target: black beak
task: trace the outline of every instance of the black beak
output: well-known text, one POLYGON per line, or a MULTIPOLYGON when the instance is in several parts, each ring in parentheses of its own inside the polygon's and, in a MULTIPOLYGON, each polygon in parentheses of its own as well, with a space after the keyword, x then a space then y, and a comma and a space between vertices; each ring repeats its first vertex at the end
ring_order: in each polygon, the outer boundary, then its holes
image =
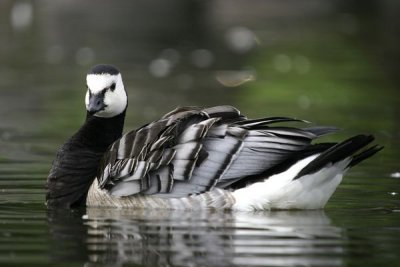
POLYGON ((104 103, 104 94, 95 94, 97 95, 92 94, 89 99, 89 103, 87 111, 88 111, 88 113, 92 115, 104 109, 106 106, 104 103))

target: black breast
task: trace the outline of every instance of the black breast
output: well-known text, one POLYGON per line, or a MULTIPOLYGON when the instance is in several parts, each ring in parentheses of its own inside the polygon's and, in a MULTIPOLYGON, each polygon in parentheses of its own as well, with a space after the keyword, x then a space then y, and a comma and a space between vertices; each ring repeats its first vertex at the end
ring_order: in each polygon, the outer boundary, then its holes
POLYGON ((108 147, 116 140, 121 137, 125 112, 113 118, 100 118, 88 115, 84 124, 75 135, 72 136, 59 150, 54 161, 48 177, 46 187, 47 191, 46 198, 46 204, 51 207, 61 207, 70 208, 85 205, 88 190, 98 171, 100 161, 108 147))

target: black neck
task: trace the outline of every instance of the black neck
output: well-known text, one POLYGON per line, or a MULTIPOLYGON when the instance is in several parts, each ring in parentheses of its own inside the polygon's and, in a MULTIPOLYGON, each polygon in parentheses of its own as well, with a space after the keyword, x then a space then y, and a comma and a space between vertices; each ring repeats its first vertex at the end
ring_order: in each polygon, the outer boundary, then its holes
POLYGON ((125 115, 125 110, 123 113, 111 118, 102 118, 87 114, 86 120, 84 124, 60 149, 54 161, 47 180, 47 194, 46 198, 48 206, 68 207, 67 208, 85 205, 87 193, 90 186, 97 175, 100 161, 109 146, 115 141, 121 137, 122 133, 125 115))
POLYGON ((121 137, 123 129, 126 110, 124 112, 116 116, 111 118, 107 118, 97 117, 87 113, 86 120, 84 124, 72 138, 73 142, 77 142, 81 145, 91 150, 98 152, 105 152, 108 147, 115 141, 121 137))

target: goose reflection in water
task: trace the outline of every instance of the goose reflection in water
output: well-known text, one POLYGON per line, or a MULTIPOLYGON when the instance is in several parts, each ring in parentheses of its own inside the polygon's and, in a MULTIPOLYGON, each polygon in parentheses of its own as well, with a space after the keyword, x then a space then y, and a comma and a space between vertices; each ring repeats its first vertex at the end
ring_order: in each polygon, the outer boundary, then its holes
POLYGON ((116 266, 128 263, 150 266, 261 266, 269 265, 284 266, 303 265, 307 266, 320 265, 341 266, 345 252, 342 229, 334 226, 322 210, 310 211, 276 211, 251 213, 247 212, 218 212, 206 210, 194 212, 159 210, 136 210, 88 208, 84 211, 71 215, 71 211, 49 213, 55 252, 53 256, 58 260, 76 258, 91 263, 99 263, 116 266), (72 219, 64 220, 64 216, 76 216, 75 225, 71 225, 72 219), (68 225, 62 225, 64 221, 68 221, 68 225))

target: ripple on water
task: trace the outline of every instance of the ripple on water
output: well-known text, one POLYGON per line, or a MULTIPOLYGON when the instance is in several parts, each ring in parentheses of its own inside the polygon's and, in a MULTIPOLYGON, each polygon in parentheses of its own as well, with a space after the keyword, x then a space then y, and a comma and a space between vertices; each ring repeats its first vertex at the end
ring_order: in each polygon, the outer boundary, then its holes
POLYGON ((87 228, 87 235, 86 242, 90 260, 97 262, 111 262, 116 261, 160 265, 168 264, 182 266, 214 265, 217 261, 220 266, 260 266, 271 265, 289 266, 296 262, 306 265, 315 265, 326 263, 333 265, 341 265, 344 252, 341 229, 331 225, 330 219, 322 211, 294 212, 274 212, 250 213, 216 212, 146 211, 131 211, 90 208, 83 217, 83 221, 87 228))

